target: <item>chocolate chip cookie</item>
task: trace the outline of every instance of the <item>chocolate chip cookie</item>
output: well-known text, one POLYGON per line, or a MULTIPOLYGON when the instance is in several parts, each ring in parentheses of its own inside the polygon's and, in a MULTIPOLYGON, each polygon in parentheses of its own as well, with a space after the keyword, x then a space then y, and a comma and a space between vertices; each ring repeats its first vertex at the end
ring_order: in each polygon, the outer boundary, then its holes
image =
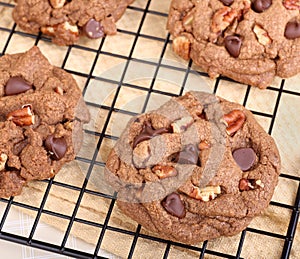
POLYGON ((81 92, 72 76, 63 70, 50 64, 37 47, 33 47, 29 51, 20 54, 6 55, 0 58, 0 197, 7 197, 20 194, 23 187, 27 181, 46 179, 54 176, 66 162, 73 160, 81 145, 82 139, 82 126, 89 121, 89 113, 82 97, 81 92))
POLYGON ((300 72, 300 2, 292 0, 205 0, 201 1, 189 0, 172 0, 168 23, 168 28, 173 37, 173 50, 184 59, 190 58, 213 78, 221 74, 242 83, 265 88, 271 84, 275 76, 286 78, 294 75, 300 72))
POLYGON ((110 154, 106 163, 105 175, 108 181, 118 193, 118 206, 127 215, 149 230, 159 234, 163 238, 186 243, 194 243, 222 236, 229 236, 234 235, 245 229, 252 219, 268 206, 277 183, 280 169, 280 158, 278 150, 272 137, 266 133, 256 121, 252 113, 239 104, 233 103, 206 93, 196 92, 188 92, 186 95, 172 99, 155 111, 140 115, 131 120, 110 154))
POLYGON ((18 0, 15 8, 13 12, 13 17, 16 23, 24 30, 28 32, 35 33, 41 32, 52 37, 52 41, 59 45, 70 45, 78 41, 80 35, 84 35, 89 38, 94 39, 100 38, 106 35, 114 35, 117 31, 115 22, 122 16, 128 5, 132 3, 135 0, 99 0, 95 1, 83 0, 36 0, 32 1, 22 0, 18 0))

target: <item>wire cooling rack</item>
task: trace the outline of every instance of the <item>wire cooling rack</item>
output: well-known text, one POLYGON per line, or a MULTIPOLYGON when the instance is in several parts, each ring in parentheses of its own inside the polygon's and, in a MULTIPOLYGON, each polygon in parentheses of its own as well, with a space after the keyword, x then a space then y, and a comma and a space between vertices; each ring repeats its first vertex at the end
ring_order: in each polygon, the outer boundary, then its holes
MULTIPOLYGON (((46 186, 39 206, 20 202, 14 198, 0 200, 5 206, 0 223, 0 239, 65 256, 79 258, 105 258, 100 253, 105 236, 108 231, 131 239, 127 254, 120 255, 125 258, 134 258, 141 239, 163 244, 163 252, 156 258, 177 258, 173 253, 173 247, 183 250, 193 252, 194 258, 205 258, 211 256, 210 258, 247 258, 247 254, 243 253, 244 245, 247 241, 247 236, 254 234, 264 242, 273 242, 267 239, 279 241, 282 245, 278 253, 278 258, 289 258, 292 249, 299 217, 300 195, 300 176, 283 170, 279 180, 292 182, 295 187, 290 195, 293 200, 292 204, 288 202, 273 200, 270 206, 288 211, 289 220, 286 224, 287 228, 280 234, 250 226, 239 235, 236 248, 233 252, 220 251, 211 246, 209 240, 198 246, 193 246, 164 240, 146 233, 142 231, 142 227, 138 225, 134 231, 110 225, 110 220, 115 208, 115 196, 93 190, 88 188, 89 180, 95 166, 103 168, 106 164, 98 159, 99 152, 107 139, 115 141, 118 137, 108 131, 110 119, 117 112, 126 116, 132 116, 138 113, 116 107, 118 100, 124 88, 143 91, 146 96, 140 112, 145 112, 153 94, 168 97, 182 95, 191 74, 206 79, 207 75, 196 70, 191 61, 180 66, 173 65, 163 61, 170 51, 170 36, 167 32, 163 33, 151 33, 151 27, 155 28, 155 21, 163 21, 164 25, 167 17, 167 9, 161 10, 156 6, 159 0, 137 1, 127 9, 128 15, 136 17, 137 22, 135 28, 118 28, 118 34, 121 39, 131 39, 130 47, 126 49, 115 51, 105 47, 110 37, 102 39, 97 47, 78 43, 74 46, 66 47, 60 66, 75 76, 81 78, 83 83, 83 95, 86 96, 91 81, 93 80, 99 83, 117 85, 109 105, 104 105, 86 99, 89 108, 106 110, 106 115, 101 131, 85 130, 85 134, 97 137, 96 147, 89 158, 79 155, 76 160, 86 165, 87 170, 86 177, 81 186, 77 186, 61 182, 55 178, 43 181, 46 186), (99 229, 97 240, 92 251, 88 252, 65 246, 75 224, 81 224, 99 229), (67 224, 60 244, 55 244, 35 238, 37 227, 44 215, 65 220, 67 224), (71 191, 76 191, 78 196, 74 207, 68 215, 55 211, 51 211, 45 208, 49 194, 55 186, 71 191), (83 199, 86 194, 107 199, 110 202, 102 223, 80 218, 78 212, 83 199), (29 232, 27 236, 16 234, 4 227, 13 206, 33 212, 35 216, 29 232), (132 62, 138 64, 153 67, 153 76, 147 87, 125 81, 132 62), (156 81, 162 68, 167 70, 182 74, 182 79, 178 92, 170 92, 156 87, 156 81), (123 65, 119 75, 112 78, 107 78, 95 75, 98 62, 102 57, 121 60, 123 65), (92 53, 93 58, 88 69, 84 68, 74 69, 68 65, 72 58, 72 53, 77 51, 83 55, 92 53), (149 59, 140 54, 144 48, 154 48, 157 55, 157 60, 149 59)), ((260 91, 247 86, 236 84, 233 89, 226 85, 233 83, 230 79, 220 77, 213 82, 212 91, 222 96, 234 89, 239 89, 238 96, 231 97, 250 109, 260 121, 266 121, 265 126, 268 130, 269 134, 273 134, 280 105, 284 102, 283 99, 287 96, 300 99, 300 87, 289 87, 286 80, 281 80, 264 90, 272 98, 265 101, 273 103, 272 108, 262 109, 249 105, 255 96, 253 92, 260 91), (227 92, 222 90, 227 87, 227 92)), ((19 30, 13 21, 7 26, 2 24, 0 19, 0 33, 6 36, 1 37, 0 56, 4 55, 10 47, 15 37, 25 38, 32 41, 36 46, 51 41, 42 35, 32 35, 19 30)), ((14 6, 13 1, 0 1, 0 7, 6 12, 11 13, 14 6)), ((254 258, 268 258, 258 255, 254 258)), ((151 249, 157 249, 154 245, 151 249)))

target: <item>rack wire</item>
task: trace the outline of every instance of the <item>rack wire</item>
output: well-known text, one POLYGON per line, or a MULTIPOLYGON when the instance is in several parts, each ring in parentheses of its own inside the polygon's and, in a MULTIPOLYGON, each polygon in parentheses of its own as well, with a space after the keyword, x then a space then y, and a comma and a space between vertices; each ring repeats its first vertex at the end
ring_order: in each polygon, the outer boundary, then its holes
MULTIPOLYGON (((110 119, 115 112, 133 117, 138 113, 115 107, 122 88, 129 88, 144 91, 146 96, 141 112, 146 111, 151 95, 156 94, 169 97, 182 95, 190 75, 194 74, 202 77, 208 77, 207 74, 195 70, 192 61, 181 67, 171 65, 164 62, 164 57, 171 42, 170 35, 160 36, 147 34, 142 30, 148 16, 166 19, 167 13, 151 7, 156 0, 148 0, 146 1, 136 1, 141 4, 129 6, 128 11, 140 17, 138 25, 136 30, 118 29, 118 33, 133 38, 132 45, 127 55, 112 52, 104 50, 104 46, 107 39, 103 38, 97 48, 82 45, 78 44, 68 47, 62 62, 61 67, 74 75, 85 79, 83 93, 84 97, 88 90, 91 80, 106 83, 111 83, 117 85, 111 104, 105 105, 87 101, 89 107, 107 110, 107 115, 101 132, 86 129, 85 134, 99 137, 91 158, 77 156, 76 160, 85 163, 88 168, 85 180, 80 187, 60 182, 56 178, 43 181, 46 185, 42 200, 39 207, 16 201, 15 198, 1 199, 1 203, 6 204, 0 224, 0 239, 66 256, 77 258, 105 258, 99 254, 106 231, 110 231, 133 238, 128 254, 122 256, 128 258, 133 258, 140 238, 164 244, 163 258, 171 258, 172 247, 177 247, 198 253, 198 258, 205 258, 207 254, 217 258, 242 258, 242 252, 246 237, 251 233, 264 237, 276 238, 284 243, 281 253, 277 258, 289 258, 299 218, 300 196, 300 176, 284 173, 279 177, 297 184, 297 192, 293 194, 295 204, 287 204, 283 202, 272 201, 270 206, 280 207, 289 211, 291 215, 286 233, 280 234, 249 227, 241 233, 237 248, 234 254, 222 252, 210 248, 209 241, 204 242, 202 246, 193 246, 165 240, 144 233, 140 225, 133 231, 110 225, 110 219, 115 206, 116 196, 92 190, 88 188, 89 179, 95 166, 104 167, 105 162, 99 162, 97 158, 104 141, 108 139, 115 141, 118 137, 107 133, 110 119), (92 253, 66 247, 73 225, 77 223, 91 226, 100 229, 98 240, 92 253), (61 244, 57 245, 34 238, 37 226, 44 215, 61 218, 68 222, 61 244), (52 186, 57 186, 69 190, 73 190, 79 193, 78 198, 72 213, 68 216, 61 213, 44 209, 52 186), (77 216, 80 205, 85 194, 101 197, 109 200, 110 204, 103 223, 98 223, 83 219, 77 216), (3 229, 12 206, 26 209, 35 212, 35 218, 30 232, 27 237, 15 234, 3 229), (121 59, 125 64, 118 80, 96 76, 94 72, 97 62, 101 56, 121 59), (179 93, 173 93, 155 88, 156 79, 161 68, 177 71, 184 74, 179 93), (131 83, 125 81, 131 62, 135 62, 141 65, 148 65, 153 67, 154 73, 149 87, 145 87, 131 83), (67 67, 68 61, 73 50, 94 53, 95 57, 88 72, 76 71, 67 67), (157 62, 134 56, 140 39, 159 43, 162 47, 157 62)), ((269 86, 266 91, 270 91, 275 98, 275 105, 272 112, 251 109, 254 114, 259 117, 267 118, 269 122, 268 132, 272 135, 281 99, 283 95, 289 95, 300 98, 300 91, 285 88, 285 80, 281 80, 278 86, 269 86)), ((0 53, 1 57, 6 53, 14 35, 27 38, 34 39, 35 45, 51 41, 42 35, 34 35, 18 30, 16 24, 12 23, 11 27, 0 27, 0 33, 4 32, 8 35, 0 53)), ((231 82, 229 78, 220 77, 214 82, 213 92, 218 94, 222 83, 231 82)), ((243 86, 245 89, 242 104, 247 106, 251 90, 251 86, 243 86)), ((9 1, 0 1, 0 6, 12 11, 14 4, 9 1)))

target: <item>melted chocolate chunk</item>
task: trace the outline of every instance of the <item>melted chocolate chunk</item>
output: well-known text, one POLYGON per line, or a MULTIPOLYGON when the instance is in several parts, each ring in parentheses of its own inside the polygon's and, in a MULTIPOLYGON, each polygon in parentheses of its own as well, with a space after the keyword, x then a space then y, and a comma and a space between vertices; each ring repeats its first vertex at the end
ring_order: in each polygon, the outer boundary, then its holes
POLYGON ((184 204, 177 193, 172 193, 166 197, 161 203, 161 204, 167 212, 176 217, 180 218, 184 218, 186 214, 185 208, 184 204))
POLYGON ((233 0, 220 0, 224 5, 229 6, 235 1, 233 0))
POLYGON ((268 9, 272 4, 272 0, 254 0, 252 4, 252 8, 255 12, 260 13, 268 9))
POLYGON ((55 160, 59 160, 63 158, 67 150, 67 143, 64 137, 59 138, 55 138, 53 137, 55 136, 51 135, 47 137, 45 141, 45 146, 46 150, 48 150, 51 155, 51 158, 55 160))
POLYGON ((243 171, 246 171, 253 167, 254 164, 256 160, 256 154, 252 148, 242 148, 235 150, 233 153, 233 157, 235 161, 243 171))
POLYGON ((232 57, 236 58, 238 57, 240 53, 240 49, 242 44, 242 40, 237 36, 232 36, 234 35, 225 37, 225 47, 232 57))
POLYGON ((300 37, 300 23, 296 21, 291 22, 287 23, 285 30, 285 34, 284 34, 287 39, 295 39, 300 37))
POLYGON ((100 22, 99 22, 94 19, 90 19, 83 27, 83 30, 84 32, 89 38, 94 39, 100 38, 104 36, 104 29, 100 22))
POLYGON ((19 94, 27 91, 33 88, 32 87, 32 86, 22 78, 20 77, 13 77, 9 79, 5 87, 5 95, 7 95, 7 96, 19 94))
POLYGON ((186 146, 184 150, 179 153, 177 162, 180 164, 192 164, 196 165, 198 162, 199 151, 197 147, 194 145, 190 144, 186 146))
POLYGON ((141 142, 151 139, 156 136, 159 135, 166 133, 170 132, 169 131, 167 128, 153 129, 151 124, 150 122, 146 122, 141 133, 135 138, 133 144, 133 148, 134 148, 141 142))

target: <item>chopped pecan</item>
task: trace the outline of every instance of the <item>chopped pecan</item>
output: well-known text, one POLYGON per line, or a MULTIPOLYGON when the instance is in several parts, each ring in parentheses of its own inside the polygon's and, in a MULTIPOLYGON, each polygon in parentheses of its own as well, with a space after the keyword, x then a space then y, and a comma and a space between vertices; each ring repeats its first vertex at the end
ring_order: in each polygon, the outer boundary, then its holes
POLYGON ((50 36, 54 36, 55 34, 55 32, 57 28, 57 26, 52 26, 54 27, 48 26, 43 26, 42 28, 41 26, 41 31, 42 33, 50 36))
POLYGON ((207 202, 216 198, 218 194, 221 194, 221 187, 219 186, 207 186, 203 188, 198 188, 200 187, 193 186, 189 196, 195 199, 207 202))
POLYGON ((199 148, 199 150, 204 150, 210 148, 210 144, 205 140, 203 141, 201 141, 198 146, 199 148))
POLYGON ((250 179, 242 178, 239 182, 239 190, 242 191, 246 191, 253 190, 259 188, 264 188, 264 185, 261 180, 250 179))
POLYGON ((5 168, 5 167, 8 157, 6 154, 2 153, 0 156, 0 171, 4 170, 5 168))
POLYGON ((183 23, 186 27, 187 26, 191 25, 194 19, 194 12, 192 12, 188 14, 183 18, 183 23))
POLYGON ((186 116, 188 117, 184 117, 172 123, 171 126, 173 130, 174 133, 180 133, 185 131, 188 127, 192 125, 193 121, 193 118, 190 116, 186 116))
POLYGON ((79 34, 79 31, 77 26, 75 25, 71 25, 69 22, 65 21, 64 23, 52 26, 45 26, 41 27, 41 29, 42 33, 46 34, 50 36, 54 36, 59 29, 63 29, 63 31, 67 31, 76 36, 80 35, 79 34))
POLYGON ((184 59, 187 60, 189 60, 190 56, 190 52, 191 44, 190 40, 187 37, 183 36, 177 36, 173 41, 173 51, 178 55, 184 59))
POLYGON ((270 37, 267 32, 267 31, 264 30, 261 26, 256 24, 253 29, 254 33, 255 33, 259 43, 265 46, 266 46, 272 43, 272 41, 270 37))
POLYGON ((58 8, 62 8, 64 5, 66 1, 67 0, 50 0, 50 2, 53 8, 58 9, 58 8))
POLYGON ((177 176, 178 172, 177 171, 174 167, 170 166, 156 165, 152 170, 160 179, 164 179, 166 178, 173 177, 177 176))
POLYGON ((61 87, 57 86, 58 87, 54 88, 54 91, 60 95, 63 95, 64 93, 63 89, 61 87))
POLYGON ((255 185, 260 187, 263 188, 264 188, 264 185, 261 180, 256 180, 255 183, 255 185))
POLYGON ((224 115, 223 117, 227 125, 226 131, 228 135, 233 136, 243 125, 246 119, 246 117, 242 110, 233 110, 229 113, 224 115))
POLYGON ((34 124, 35 122, 35 117, 32 110, 32 106, 30 105, 25 105, 21 107, 23 108, 10 112, 7 116, 7 120, 9 120, 13 121, 16 125, 21 126, 29 126, 34 124))
POLYGON ((74 127, 73 123, 74 125, 73 121, 68 121, 64 123, 64 128, 68 130, 72 130, 74 127))
POLYGON ((69 31, 74 34, 77 35, 79 35, 79 31, 77 26, 76 25, 72 25, 68 22, 64 22, 63 24, 63 28, 68 31, 69 31))
POLYGON ((300 0, 284 0, 283 3, 283 4, 287 9, 292 10, 300 10, 300 0))
POLYGON ((242 178, 239 182, 239 190, 242 191, 246 191, 250 190, 250 185, 249 185, 250 183, 248 179, 242 178))
POLYGON ((213 16, 212 20, 211 29, 213 33, 219 33, 226 29, 234 20, 234 19, 238 17, 239 14, 238 11, 229 7, 225 6, 225 7, 219 9, 213 16))

